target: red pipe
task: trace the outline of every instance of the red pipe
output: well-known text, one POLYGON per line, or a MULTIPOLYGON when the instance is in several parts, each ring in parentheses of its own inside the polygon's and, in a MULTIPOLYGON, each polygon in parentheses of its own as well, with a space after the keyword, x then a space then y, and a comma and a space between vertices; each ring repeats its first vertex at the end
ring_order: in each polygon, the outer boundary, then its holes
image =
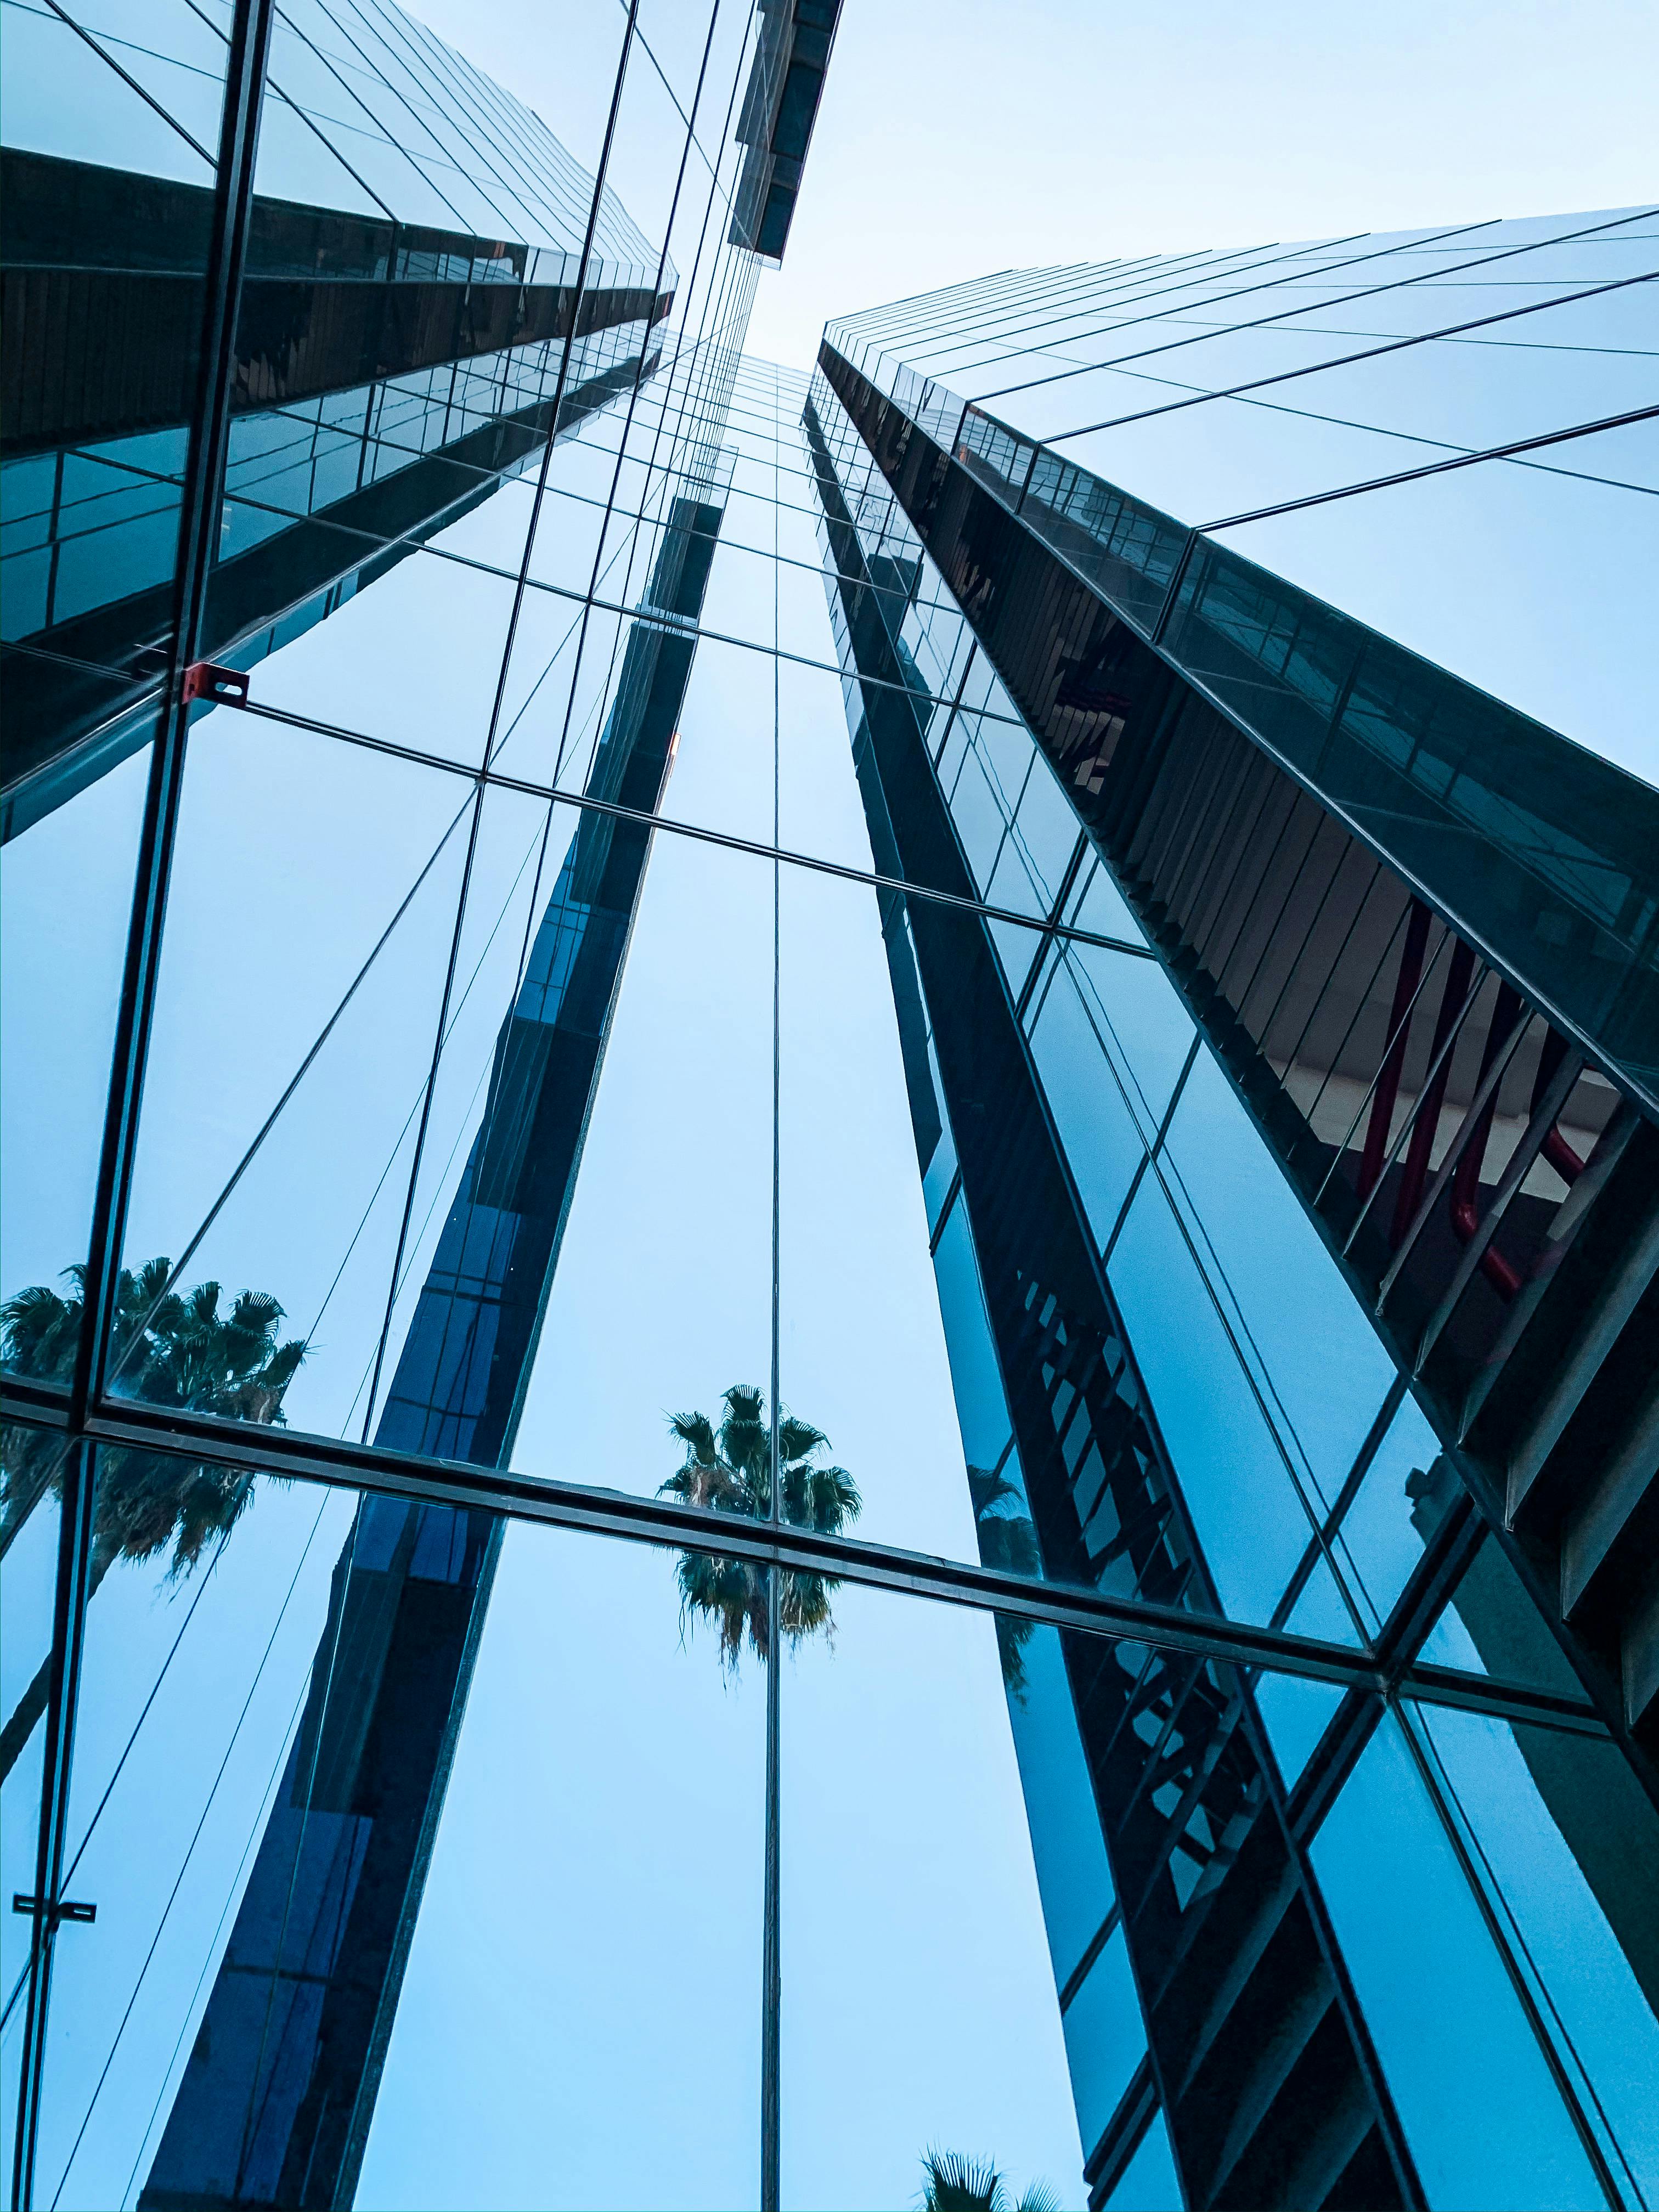
MULTIPOLYGON (((1553 1124, 1540 1146, 1545 1158, 1570 1188, 1587 1165, 1553 1124)), ((1552 1028, 1547 1031, 1528 1111, 1535 1115, 1543 1095, 1556 1073, 1567 1050, 1566 1042, 1552 1028)))
POLYGON ((1427 1176, 1430 1158, 1454 1055, 1449 1052, 1442 1061, 1441 1054, 1466 1001, 1475 960, 1473 950, 1459 939, 1452 953, 1437 1019, 1428 1066, 1439 1067, 1418 1103, 1390 1234, 1390 1245, 1396 1249, 1402 1242, 1420 1204, 1427 1176))
MULTIPOLYGON (((1498 1102, 1496 1088, 1480 1113, 1478 1122, 1463 1150, 1454 1176, 1450 1215, 1453 1230, 1465 1245, 1474 1239, 1480 1224, 1478 1204, 1480 1171, 1486 1152, 1498 1102)), ((1499 988, 1480 1065, 1477 1090, 1485 1083, 1499 1053, 1522 1013, 1522 1001, 1513 988, 1505 982, 1499 988)), ((1490 1243, 1480 1257, 1481 1271, 1502 1297, 1511 1300, 1522 1287, 1522 1277, 1490 1243)))
POLYGON ((1364 1139, 1358 1184, 1360 1200, 1368 1198, 1380 1177, 1387 1152, 1387 1141, 1405 1061, 1407 1018, 1420 981, 1430 920, 1429 910, 1419 898, 1412 898, 1389 1025, 1389 1044, 1378 1076, 1364 1139))

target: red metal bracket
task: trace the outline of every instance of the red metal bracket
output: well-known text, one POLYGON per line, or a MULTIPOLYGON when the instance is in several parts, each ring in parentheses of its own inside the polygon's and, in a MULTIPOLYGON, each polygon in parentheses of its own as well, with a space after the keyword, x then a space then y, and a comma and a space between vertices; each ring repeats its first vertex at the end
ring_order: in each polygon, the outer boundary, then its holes
POLYGON ((245 704, 249 696, 249 678, 245 672, 207 661, 198 661, 185 670, 182 695, 185 704, 203 699, 219 704, 245 704))

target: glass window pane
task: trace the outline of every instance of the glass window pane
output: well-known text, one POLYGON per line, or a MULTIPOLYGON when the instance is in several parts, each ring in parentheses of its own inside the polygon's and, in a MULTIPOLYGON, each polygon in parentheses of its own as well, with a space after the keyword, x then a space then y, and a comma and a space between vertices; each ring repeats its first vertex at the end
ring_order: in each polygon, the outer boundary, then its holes
POLYGON ((1501 1917, 1621 2190, 1650 2199, 1659 2181, 1659 2121, 1651 2092, 1659 2065, 1659 1817, 1622 1756, 1611 1743, 1537 1727, 1515 1726, 1482 1716, 1419 1705, 1414 1718, 1486 1888, 1501 1917))
MULTIPOLYGON (((149 766, 148 745, 8 842, 0 870, 0 960, 6 982, 0 994, 0 1297, 45 1292, 79 1314, 79 1298, 64 1273, 86 1260, 110 1076, 110 1060, 124 971, 137 847, 149 766)), ((25 1340, 12 1328, 7 1364, 67 1383, 79 1325, 46 1334, 38 1313, 25 1340)))
POLYGON ((1106 2199, 1107 2212, 1179 2212, 1184 2202, 1176 2175, 1167 2130, 1161 2112, 1155 2112, 1146 2135, 1114 2192, 1106 2199))
POLYGON ((1311 1474, 1328 1508, 1334 1502, 1394 1377, 1393 1363, 1273 1157, 1210 1051, 1196 1059, 1171 1121, 1164 1149, 1164 1172, 1195 1238, 1201 1267, 1231 1314, 1243 1352, 1263 1380, 1279 1431, 1311 1474))
POLYGON ((1250 1390, 1162 1187, 1151 1175, 1141 1183, 1113 1256, 1109 1278, 1225 1610, 1242 1619, 1267 1621, 1308 1540, 1313 1524, 1258 1401, 1250 1390))
POLYGON ((1597 2203, 1601 2193, 1469 1887, 1393 1718, 1385 1719, 1312 1845, 1312 1856, 1343 1953, 1431 2205, 1449 2212, 1597 2203))
POLYGON ((1083 2205, 1082 2153, 997 1644, 991 1618, 842 1586, 833 1595, 836 1635, 803 1639, 783 1676, 783 2202, 799 2207, 892 2206, 917 2197, 929 2148, 992 2162, 1018 2191, 1042 2179, 1065 2206, 1083 2205))
MULTIPOLYGON (((217 143, 218 99, 191 73, 149 58, 147 84, 161 107, 152 106, 64 21, 32 8, 5 0, 3 32, 7 54, 5 143, 27 150, 202 185, 211 184, 210 161, 217 143), (190 92, 187 113, 171 105, 182 91, 190 92), (167 118, 177 112, 184 131, 167 118), (191 146, 186 130, 204 150, 191 146)), ((122 66, 143 82, 143 57, 123 48, 122 66)))

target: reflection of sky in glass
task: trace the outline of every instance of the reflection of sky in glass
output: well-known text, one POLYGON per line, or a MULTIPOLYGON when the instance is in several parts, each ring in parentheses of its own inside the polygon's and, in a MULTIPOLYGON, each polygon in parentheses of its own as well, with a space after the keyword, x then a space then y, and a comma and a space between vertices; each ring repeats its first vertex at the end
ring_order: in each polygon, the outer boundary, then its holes
MULTIPOLYGON (((745 2202, 754 2185, 763 1674, 721 1675, 712 1637, 678 1617, 671 1560, 643 1548, 521 1527, 510 1531, 484 1633, 358 2197, 366 2204, 745 2202)), ((492 1055, 576 816, 490 790, 461 827, 471 784, 439 767, 227 714, 192 735, 127 1249, 130 1264, 181 1250, 396 911, 416 887, 189 1267, 270 1291, 309 1342, 284 1408, 290 1424, 355 1433, 382 1325, 463 872, 453 989, 393 1305, 388 1376, 484 1110, 492 1055)), ((1021 1645, 1026 1686, 1011 1706, 991 1621, 845 1587, 834 1641, 809 1641, 784 1671, 785 2175, 788 2201, 908 2201, 929 2143, 995 2156, 1018 2185, 1041 2177, 1077 2205, 1082 2163, 1146 2049, 1054 1631, 1021 1645)), ((1120 901, 1085 862, 1068 896, 1083 927, 1131 948, 1035 958, 1038 939, 992 925, 1031 1051, 1223 1600, 1240 1616, 1351 1645, 1385 1614, 1423 1551, 1406 1480, 1435 1450, 1408 1399, 1361 1480, 1327 1559, 1304 1565, 1389 1379, 1347 1298, 1120 901)), ((118 2203, 141 2184, 281 1771, 349 1516, 346 1494, 268 1483, 210 1565, 118 1565, 90 1612, 71 1850, 98 1814, 70 1892, 96 1897, 59 1954, 41 2171, 66 2205, 118 2203)), ((763 860, 659 834, 513 1455, 516 1468, 651 1492, 678 1459, 665 1418, 763 1376, 769 1355, 772 877, 763 860)), ((959 1202, 930 1261, 953 1155, 947 1130, 920 1205, 913 1136, 876 902, 866 887, 786 870, 781 896, 781 1371, 790 1408, 826 1431, 864 1498, 857 1534, 957 1559, 977 1547, 963 1458, 1019 1469, 959 1202)), ((1434 2203, 1580 2201, 1582 2160, 1432 1803, 1392 1721, 1364 1758, 1315 1848, 1352 1972, 1434 2203), (1514 2170, 1475 2155, 1453 2062, 1472 2065, 1514 2170)), ((665 811, 679 823, 871 865, 796 422, 806 380, 747 364, 732 405, 735 468, 665 811)), ((587 184, 525 109, 381 0, 290 6, 279 27, 258 185, 266 192, 570 251, 587 184)), ((143 773, 136 759, 94 784, 9 848, 5 879, 4 1291, 54 1279, 85 1247, 143 773)), ((1494 380, 1485 356, 1314 376, 1297 410, 1223 402, 1063 447, 1177 514, 1217 512, 1611 410, 1625 373, 1630 295, 1550 325, 1562 352, 1494 380)), ((533 495, 512 483, 259 668, 255 694, 318 720, 471 763, 495 711, 501 645, 533 495)), ((706 360, 643 398, 603 529, 621 410, 595 416, 556 453, 499 727, 499 766, 580 787, 613 697, 631 612, 659 545, 662 452, 706 360)), ((1584 2078, 1608 2106, 1607 2150, 1652 2190, 1656 2153, 1640 2089, 1650 2015, 1507 1727, 1436 1711, 1422 1722, 1454 1819, 1486 1851, 1511 1938, 1529 1946, 1584 2078)), ((1635 574, 1623 486, 1504 464, 1231 533, 1249 554, 1420 645, 1428 563, 1395 559, 1380 517, 1426 530, 1439 558, 1520 545, 1543 515, 1635 574)), ((1174 390, 1325 358, 1367 340, 1317 256, 1294 326, 1207 334, 1174 368, 1103 366, 1140 313, 1196 322, 1228 288, 1280 282, 1290 248, 1065 278, 1073 326, 1050 336, 1042 371, 1091 364, 1069 384, 986 401, 1045 437, 1174 390)), ((926 568, 902 627, 975 880, 994 904, 1048 910, 1073 860, 1076 824, 926 568)), ((76 101, 8 106, 8 141, 204 182, 203 163, 64 25, 6 0, 9 68, 21 49, 72 76, 76 101)), ((141 23, 87 20, 195 137, 216 131, 216 32, 157 1, 141 23)), ((625 105, 599 251, 628 266, 656 261, 663 90, 642 69, 625 105)), ((911 356, 958 392, 993 392, 1048 280, 1001 279, 911 356)), ((9 1712, 45 1648, 53 1509, 39 1509, 4 1564, 5 1699, 9 1712)), ((1258 1693, 1270 1745, 1292 1784, 1336 1705, 1329 1687, 1270 1680, 1258 1693)), ((1601 629, 1575 632, 1581 714, 1520 702, 1614 754, 1601 629)), ((7 1782, 5 1873, 30 1882, 39 1741, 7 1782)), ((1177 2202, 1158 2116, 1111 2203, 1177 2202)), ((278 504, 284 453, 246 430, 232 457, 258 495, 278 504)), ((1486 681, 1480 653, 1511 654, 1494 611, 1435 656, 1486 681)), ((687 97, 700 51, 665 22, 652 35, 687 97)), ((1453 1613, 1431 1655, 1478 1670, 1481 1649, 1453 1613)), ((1634 483, 1647 467, 1624 438, 1581 458, 1634 483)), ((1539 256, 1540 282, 1577 281, 1565 249, 1539 256)), ((1559 576, 1503 572, 1520 603, 1559 576)), ((683 211, 671 245, 688 269, 696 244, 683 211)))
POLYGON ((834 326, 866 374, 916 404, 938 413, 947 443, 956 427, 944 394, 969 399, 1100 477, 1195 527, 1229 523, 1219 541, 1650 781, 1659 781, 1649 692, 1633 675, 1630 641, 1644 629, 1644 582, 1655 565, 1655 423, 1644 419, 1419 481, 1326 501, 1324 495, 1650 409, 1659 239, 1651 211, 1638 208, 1345 240, 1013 275, 861 314, 834 326), (1243 520, 1310 498, 1322 503, 1243 520))

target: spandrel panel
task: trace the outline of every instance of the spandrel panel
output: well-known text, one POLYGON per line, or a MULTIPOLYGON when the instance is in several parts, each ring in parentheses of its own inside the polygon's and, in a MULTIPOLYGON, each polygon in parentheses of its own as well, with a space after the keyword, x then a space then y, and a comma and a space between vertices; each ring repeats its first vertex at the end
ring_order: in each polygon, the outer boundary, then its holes
POLYGON ((1081 2145, 996 1637, 990 1618, 842 1586, 830 1593, 836 1636, 805 1635, 787 1658, 782 1680, 783 2203, 799 2207, 888 2206, 919 2193, 928 2149, 991 2160, 1020 2188, 1042 2179, 1065 2206, 1084 2204, 1081 2145), (939 1778, 948 1771, 957 1812, 947 1824, 938 1820, 939 1778), (930 2032, 915 2033, 916 1992, 927 1991, 930 2032))
POLYGON ((1659 2069, 1659 1909, 1653 1870, 1659 1859, 1659 1817, 1615 1747, 1590 1738, 1419 1705, 1411 1719, 1459 1828, 1620 2189, 1632 2203, 1650 2197, 1659 2177, 1659 2134, 1650 2091, 1659 2069))
POLYGON ((79 1294, 65 1273, 87 1256, 130 918, 134 870, 149 763, 148 747, 9 842, 0 869, 0 959, 6 986, 0 996, 0 1295, 9 1301, 27 1290, 59 1302, 40 1310, 24 1338, 12 1327, 6 1364, 67 1384, 78 1339, 79 1294))
POLYGON ((1598 2203, 1602 2194, 1468 1883, 1395 1719, 1386 1717, 1313 1843, 1312 1859, 1346 1965, 1431 2206, 1462 2209, 1598 2203))

